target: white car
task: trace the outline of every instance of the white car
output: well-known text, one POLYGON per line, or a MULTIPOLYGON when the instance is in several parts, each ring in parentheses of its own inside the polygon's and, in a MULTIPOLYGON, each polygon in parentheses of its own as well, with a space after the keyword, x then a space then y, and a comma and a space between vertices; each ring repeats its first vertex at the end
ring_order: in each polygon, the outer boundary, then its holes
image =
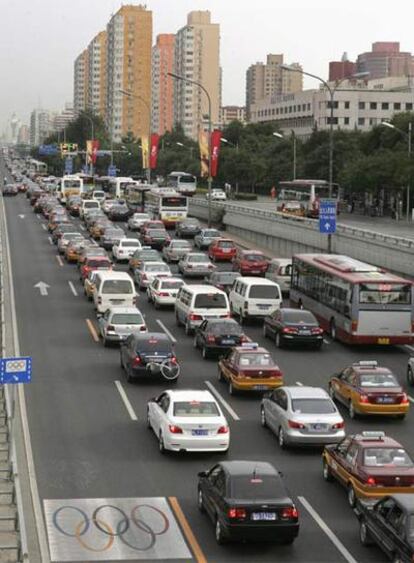
POLYGON ((162 454, 165 450, 178 451, 228 451, 230 443, 230 432, 228 424, 214 396, 207 390, 167 390, 157 397, 149 401, 147 407, 147 423, 149 428, 153 430, 159 441, 159 449, 162 454))
POLYGON ((112 253, 114 262, 125 261, 129 260, 136 250, 141 250, 141 244, 138 239, 130 238, 123 238, 113 245, 112 249, 112 253))
POLYGON ((155 308, 159 308, 161 306, 170 306, 175 304, 178 291, 184 285, 184 281, 180 278, 172 277, 156 277, 147 288, 148 301, 154 304, 155 308))
POLYGON ((142 262, 139 267, 134 270, 134 280, 139 289, 144 289, 149 286, 156 277, 172 277, 172 273, 168 265, 163 262, 142 262))
POLYGON ((98 319, 99 330, 104 346, 108 346, 109 343, 119 343, 125 340, 131 334, 147 332, 147 328, 142 313, 135 307, 123 307, 115 306, 110 308, 101 316, 98 319))
MULTIPOLYGON (((211 192, 211 200, 214 201, 225 201, 227 198, 226 193, 221 189, 212 189, 211 192)), ((207 192, 206 196, 207 200, 209 198, 209 194, 207 192)))
POLYGON ((135 231, 140 229, 140 228, 145 222, 150 220, 151 218, 148 213, 135 213, 129 218, 128 223, 128 230, 135 231))
POLYGON ((92 199, 97 201, 101 203, 105 201, 106 197, 106 195, 104 191, 100 190, 94 190, 92 193, 92 199))
POLYGON ((193 252, 187 254, 179 261, 178 265, 178 269, 181 274, 185 277, 191 276, 198 277, 206 276, 216 269, 216 266, 213 265, 206 254, 193 252))

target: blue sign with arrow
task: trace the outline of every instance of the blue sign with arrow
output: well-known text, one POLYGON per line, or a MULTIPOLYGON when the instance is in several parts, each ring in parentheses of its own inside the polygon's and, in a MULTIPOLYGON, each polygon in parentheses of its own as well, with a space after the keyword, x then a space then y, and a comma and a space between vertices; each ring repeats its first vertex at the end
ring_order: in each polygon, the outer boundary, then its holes
POLYGON ((31 382, 32 374, 32 357, 11 357, 9 358, 4 358, 0 359, 0 384, 10 384, 27 383, 31 382))
POLYGON ((320 233, 325 234, 332 234, 336 232, 337 204, 335 200, 330 200, 326 199, 320 201, 319 214, 319 229, 320 233))
POLYGON ((72 174, 73 170, 73 160, 71 157, 67 157, 65 160, 65 174, 69 174, 68 175, 72 174))
POLYGON ((115 177, 116 175, 116 170, 117 172, 116 165, 113 165, 113 164, 108 166, 108 176, 115 177))

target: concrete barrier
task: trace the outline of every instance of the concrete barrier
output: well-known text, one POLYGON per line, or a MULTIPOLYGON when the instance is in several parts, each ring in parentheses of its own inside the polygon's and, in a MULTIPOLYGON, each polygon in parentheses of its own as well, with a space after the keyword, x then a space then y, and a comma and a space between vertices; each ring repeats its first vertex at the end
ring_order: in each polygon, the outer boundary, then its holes
MULTIPOLYGON (((223 224, 227 231, 261 247, 269 249, 273 254, 283 257, 288 257, 295 253, 302 252, 327 252, 328 235, 319 233, 319 222, 313 219, 283 215, 282 213, 255 208, 249 208, 247 204, 224 203, 212 202, 212 220, 223 224)), ((414 276, 414 240, 382 234, 372 231, 352 227, 338 223, 337 230, 332 239, 332 249, 334 253, 348 255, 360 260, 412 277, 414 276)), ((208 219, 208 202, 200 198, 191 198, 190 203, 190 214, 201 219, 208 219)))

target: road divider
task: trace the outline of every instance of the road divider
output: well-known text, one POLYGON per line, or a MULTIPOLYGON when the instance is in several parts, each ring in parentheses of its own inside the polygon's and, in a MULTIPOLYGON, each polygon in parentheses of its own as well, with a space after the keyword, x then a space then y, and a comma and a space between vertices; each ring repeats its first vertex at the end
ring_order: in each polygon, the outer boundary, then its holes
POLYGON ((304 497, 300 496, 299 495, 298 499, 310 515, 315 521, 322 530, 328 537, 348 563, 358 563, 355 559, 339 539, 332 531, 320 516, 317 512, 304 497))
POLYGON ((77 297, 78 295, 78 293, 72 281, 68 281, 69 286, 74 296, 77 297))
POLYGON ((169 330, 162 322, 161 320, 157 319, 156 320, 157 323, 161 328, 167 335, 173 343, 176 343, 177 341, 176 339, 169 330))
POLYGON ((239 421, 241 419, 240 418, 234 410, 229 404, 221 395, 210 381, 205 381, 206 385, 213 394, 222 405, 232 417, 235 421, 239 421))
POLYGON ((180 526, 188 544, 192 551, 197 563, 207 563, 207 560, 203 553, 203 552, 181 507, 176 497, 168 497, 169 503, 180 526))
POLYGON ((98 343, 99 341, 99 336, 94 324, 90 319, 86 319, 86 323, 89 331, 94 341, 98 343))
POLYGON ((138 419, 137 415, 136 414, 121 383, 119 380, 115 380, 114 382, 117 389, 119 393, 127 411, 132 421, 137 421, 138 419))
POLYGON ((56 259, 59 265, 59 266, 63 267, 64 265, 62 258, 58 255, 56 255, 56 259))

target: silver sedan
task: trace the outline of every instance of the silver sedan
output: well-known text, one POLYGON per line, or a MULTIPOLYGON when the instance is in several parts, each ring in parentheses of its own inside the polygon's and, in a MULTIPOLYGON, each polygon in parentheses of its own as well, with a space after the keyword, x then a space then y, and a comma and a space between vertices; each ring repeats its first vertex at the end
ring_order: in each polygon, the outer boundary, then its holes
POLYGON ((199 249, 208 248, 213 241, 222 237, 221 232, 216 229, 210 229, 206 228, 201 230, 194 238, 194 242, 195 246, 199 248, 199 249))
POLYGON ((208 275, 217 268, 211 263, 209 259, 205 254, 199 253, 188 253, 179 261, 178 265, 178 269, 181 274, 185 277, 193 276, 194 277, 199 277, 208 275))
POLYGON ((164 257, 167 262, 177 262, 188 253, 192 251, 192 246, 190 242, 185 240, 176 240, 172 240, 163 247, 162 253, 164 257))
POLYGON ((336 406, 325 390, 316 387, 294 386, 283 386, 264 396, 261 403, 261 420, 262 426, 270 428, 278 437, 278 443, 281 448, 297 445, 322 445, 340 442, 345 436, 344 421, 336 406))

